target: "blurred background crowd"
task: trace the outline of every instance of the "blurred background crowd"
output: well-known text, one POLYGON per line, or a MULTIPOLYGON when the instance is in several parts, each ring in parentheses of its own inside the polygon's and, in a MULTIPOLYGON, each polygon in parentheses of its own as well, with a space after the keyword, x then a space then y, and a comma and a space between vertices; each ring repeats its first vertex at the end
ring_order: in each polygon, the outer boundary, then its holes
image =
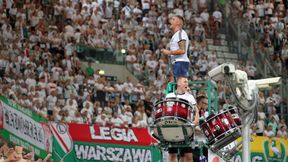
MULTIPOLYGON (((61 0, 57 1, 47 0, 1 0, 0 5, 0 78, 0 94, 16 102, 20 105, 36 112, 51 121, 97 124, 105 126, 146 127, 153 122, 151 114, 153 110, 153 104, 163 96, 168 82, 172 81, 169 59, 160 53, 161 48, 168 48, 169 41, 172 34, 169 28, 169 14, 174 13, 185 16, 185 29, 188 33, 191 41, 190 57, 192 66, 189 80, 194 81, 208 80, 207 72, 222 63, 217 60, 217 51, 208 49, 208 39, 212 40, 217 44, 224 26, 230 21, 224 17, 228 15, 231 21, 240 21, 241 42, 255 41, 252 52, 242 51, 243 57, 236 62, 238 68, 247 72, 250 79, 257 79, 259 69, 248 55, 252 55, 271 58, 273 67, 278 75, 284 76, 287 72, 288 44, 287 35, 288 14, 287 10, 288 4, 285 0, 252 0, 248 1, 240 0, 229 1, 229 6, 222 1, 206 0, 102 0, 95 1, 89 0, 61 0), (79 44, 98 49, 107 49, 111 51, 126 51, 123 59, 128 70, 140 81, 134 84, 129 76, 126 80, 120 80, 113 82, 108 81, 102 72, 90 62, 83 67, 82 62, 84 57, 79 51, 79 44)), ((280 108, 282 104, 287 106, 286 99, 282 97, 279 86, 272 89, 259 92, 258 121, 250 128, 253 134, 268 136, 287 137, 287 117, 280 115, 280 108)), ((233 97, 223 83, 219 82, 218 88, 219 109, 225 104, 233 104, 233 97)), ((115 59, 115 57, 105 59, 115 59)), ((1 150, 1 154, 6 153, 1 150)))

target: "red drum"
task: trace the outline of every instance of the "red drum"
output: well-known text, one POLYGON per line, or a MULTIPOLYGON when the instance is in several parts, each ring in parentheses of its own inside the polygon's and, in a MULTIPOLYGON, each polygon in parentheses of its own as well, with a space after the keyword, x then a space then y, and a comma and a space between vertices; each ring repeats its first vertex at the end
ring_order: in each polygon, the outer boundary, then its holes
POLYGON ((207 117, 206 121, 202 121, 200 125, 201 128, 208 140, 208 145, 210 145, 212 151, 216 151, 220 149, 234 141, 239 137, 241 136, 241 132, 240 128, 241 124, 241 120, 238 114, 238 110, 237 107, 233 106, 229 106, 228 109, 225 110, 216 115, 211 115, 207 117))
POLYGON ((155 113, 154 111, 155 124, 156 123, 160 121, 158 120, 165 120, 166 117, 176 117, 180 119, 185 123, 186 123, 186 120, 190 120, 191 116, 192 109, 192 105, 189 104, 189 102, 183 99, 179 98, 166 98, 166 99, 158 101, 154 106, 155 113))
POLYGON ((167 99, 162 99, 157 102, 154 106, 154 113, 153 111, 154 123, 155 127, 159 127, 154 129, 154 134, 156 137, 160 137, 164 139, 165 141, 170 142, 178 142, 183 141, 188 137, 192 137, 194 131, 192 126, 193 125, 189 126, 189 123, 191 123, 191 115, 193 108, 193 106, 189 104, 189 102, 183 99, 179 98, 165 98, 167 99))

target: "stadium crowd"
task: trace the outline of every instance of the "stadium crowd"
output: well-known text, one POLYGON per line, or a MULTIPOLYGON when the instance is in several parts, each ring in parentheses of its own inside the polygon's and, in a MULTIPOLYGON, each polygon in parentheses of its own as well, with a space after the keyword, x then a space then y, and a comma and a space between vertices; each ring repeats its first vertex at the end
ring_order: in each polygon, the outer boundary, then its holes
POLYGON ((288 47, 287 35, 288 25, 288 14, 287 9, 288 5, 287 1, 279 0, 272 0, 265 1, 263 0, 253 1, 249 4, 245 5, 245 2, 240 0, 235 0, 232 5, 231 12, 232 17, 237 17, 237 21, 241 20, 243 32, 244 31, 248 29, 250 31, 243 34, 243 39, 248 38, 245 34, 249 33, 250 36, 249 39, 252 37, 255 41, 255 54, 263 57, 268 58, 273 61, 273 67, 279 75, 285 74, 286 76, 288 73, 288 51, 287 53, 288 47))
POLYGON ((27 150, 26 150, 21 146, 16 146, 15 144, 11 143, 9 143, 5 140, 1 138, 0 139, 1 146, 0 149, 0 161, 3 162, 54 162, 54 160, 53 159, 49 159, 51 156, 50 152, 44 159, 43 159, 35 157, 33 149, 27 150))
MULTIPOLYGON (((34 111, 52 121, 84 123, 130 127, 146 127, 153 122, 151 114, 153 110, 152 104, 163 96, 167 83, 173 80, 169 66, 169 60, 161 54, 160 50, 168 45, 171 34, 168 23, 169 13, 173 13, 185 16, 185 28, 189 34, 191 41, 191 81, 208 80, 207 72, 218 65, 216 51, 207 54, 207 45, 206 37, 217 39, 222 22, 222 13, 219 7, 209 0, 193 1, 181 0, 153 1, 128 1, 106 0, 97 2, 88 0, 70 1, 57 1, 50 3, 35 0, 19 1, 7 0, 0 3, 1 8, 0 23, 1 28, 0 43, 0 94, 16 102, 20 105, 34 111), (139 79, 139 83, 133 84, 128 76, 126 81, 119 80, 115 83, 107 81, 103 75, 89 63, 85 69, 81 69, 81 63, 76 48, 79 42, 95 48, 109 48, 115 50, 127 49, 127 55, 125 59, 128 69, 139 79)), ((272 49, 271 54, 275 60, 287 60, 286 27, 286 7, 281 3, 276 2, 267 6, 260 0, 257 5, 250 4, 245 12, 244 16, 251 25, 252 29, 260 33, 262 45, 268 50, 272 49)), ((282 99, 279 94, 279 89, 272 89, 266 97, 263 92, 259 92, 258 121, 251 129, 252 134, 269 136, 288 137, 286 121, 278 116, 279 109, 282 99)), ((233 103, 230 91, 220 82, 218 88, 220 105, 233 103)), ((243 62, 239 61, 239 68, 246 71, 250 78, 254 78, 257 70, 251 61, 243 62)), ((241 11, 241 3, 234 1, 233 5, 238 5, 241 11)))

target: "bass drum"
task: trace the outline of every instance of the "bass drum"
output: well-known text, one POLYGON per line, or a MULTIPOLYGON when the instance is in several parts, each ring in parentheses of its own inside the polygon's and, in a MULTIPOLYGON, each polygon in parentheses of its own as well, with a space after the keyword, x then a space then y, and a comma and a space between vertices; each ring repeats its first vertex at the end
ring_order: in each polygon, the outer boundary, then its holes
POLYGON ((217 151, 222 148, 234 141, 241 136, 241 119, 238 114, 238 108, 234 106, 229 106, 228 109, 227 109, 220 113, 215 115, 213 114, 207 117, 208 118, 200 123, 200 127, 207 138, 208 140, 208 144, 211 148, 212 151, 217 151))
POLYGON ((164 141, 169 142, 179 142, 187 140, 187 138, 192 138, 194 131, 191 121, 193 109, 193 106, 189 104, 189 102, 183 99, 177 98, 165 98, 167 99, 162 99, 158 101, 154 105, 153 117, 154 121, 154 131, 153 129, 154 135, 157 139, 163 138, 164 141))

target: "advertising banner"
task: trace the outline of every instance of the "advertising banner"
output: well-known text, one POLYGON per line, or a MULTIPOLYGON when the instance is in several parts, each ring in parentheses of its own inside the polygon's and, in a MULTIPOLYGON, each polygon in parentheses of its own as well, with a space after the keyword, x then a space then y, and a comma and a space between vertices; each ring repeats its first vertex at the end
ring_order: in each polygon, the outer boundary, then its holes
MULTIPOLYGON (((273 138, 258 136, 252 136, 253 140, 253 142, 251 142, 251 162, 288 162, 288 139, 272 137, 273 138)), ((225 162, 224 160, 220 158, 209 150, 209 157, 208 161, 211 162, 225 162)), ((242 162, 242 152, 238 152, 231 161, 234 162, 242 162)))
POLYGON ((46 119, 26 108, 22 107, 2 96, 0 96, 0 111, 2 114, 2 127, 1 131, 3 138, 18 145, 22 146, 27 149, 34 149, 35 154, 43 158, 48 154, 46 153, 52 151, 51 145, 52 147, 52 137, 49 129, 47 129, 48 127, 46 119))
POLYGON ((127 161, 150 162, 156 162, 161 161, 161 150, 157 148, 153 145, 158 141, 151 137, 146 128, 126 128, 104 127, 100 127, 96 125, 80 124, 67 124, 51 122, 50 124, 50 128, 52 131, 54 140, 53 141, 53 158, 57 161, 71 162, 72 161, 76 162, 103 161, 127 161))

